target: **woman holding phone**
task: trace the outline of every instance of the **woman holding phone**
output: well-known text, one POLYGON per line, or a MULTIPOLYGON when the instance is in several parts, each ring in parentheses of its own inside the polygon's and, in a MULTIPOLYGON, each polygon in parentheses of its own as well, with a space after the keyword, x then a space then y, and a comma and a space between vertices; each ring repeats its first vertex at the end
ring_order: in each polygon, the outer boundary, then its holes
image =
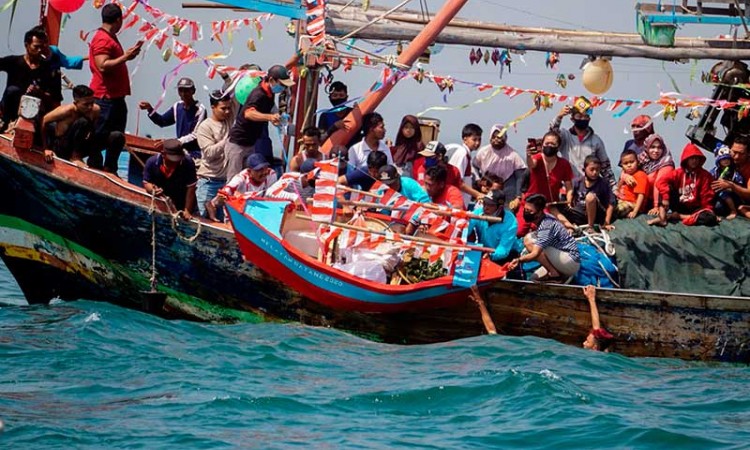
POLYGON ((522 237, 531 231, 531 225, 524 220, 522 211, 526 198, 537 193, 544 196, 548 203, 558 202, 558 195, 564 192, 565 198, 560 200, 564 203, 571 203, 573 194, 572 187, 573 172, 569 162, 558 155, 561 139, 558 133, 549 130, 540 141, 534 138, 529 138, 526 150, 526 160, 530 174, 528 191, 524 194, 517 214, 518 226, 518 236, 522 237))

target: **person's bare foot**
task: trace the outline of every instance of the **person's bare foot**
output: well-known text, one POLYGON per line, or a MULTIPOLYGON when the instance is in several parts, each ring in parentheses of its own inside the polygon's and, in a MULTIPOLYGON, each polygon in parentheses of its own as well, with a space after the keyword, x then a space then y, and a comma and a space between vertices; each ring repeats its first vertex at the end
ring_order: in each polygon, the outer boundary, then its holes
POLYGON ((726 216, 727 221, 728 220, 731 220, 737 217, 737 213, 735 212, 733 212, 726 216))
POLYGON ((648 225, 664 227, 666 227, 668 221, 660 219, 659 216, 648 221, 648 225))
POLYGON ((217 209, 215 205, 214 206, 213 201, 209 200, 205 204, 206 211, 209 218, 211 220, 215 222, 220 222, 217 217, 217 209))

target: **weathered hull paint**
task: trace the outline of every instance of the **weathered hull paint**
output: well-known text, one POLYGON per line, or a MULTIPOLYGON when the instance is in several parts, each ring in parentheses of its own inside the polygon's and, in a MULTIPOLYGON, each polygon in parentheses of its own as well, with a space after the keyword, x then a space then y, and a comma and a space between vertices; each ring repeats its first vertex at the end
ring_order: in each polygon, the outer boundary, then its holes
MULTIPOLYGON (((118 179, 56 160, 54 164, 45 164, 40 153, 17 151, 0 135, 0 189, 6 194, 0 204, 0 254, 31 303, 42 303, 56 297, 68 300, 83 298, 106 301, 140 309, 151 271, 150 198, 118 179)), ((484 329, 476 305, 468 299, 450 308, 387 314, 370 314, 333 310, 305 299, 243 260, 231 229, 205 224, 193 244, 178 238, 165 205, 156 202, 158 290, 169 294, 163 313, 169 317, 187 317, 199 320, 224 321, 274 319, 292 320, 311 325, 340 328, 374 340, 402 344, 434 343, 484 334, 484 329)), ((750 301, 744 298, 703 296, 602 289, 598 291, 599 307, 604 323, 618 338, 614 350, 630 356, 676 357, 686 359, 750 362, 750 301)), ((491 314, 501 332, 512 335, 535 335, 579 346, 590 326, 588 306, 577 287, 506 281, 495 282, 484 294, 491 314)), ((188 236, 195 234, 196 223, 180 224, 176 229, 188 236)))

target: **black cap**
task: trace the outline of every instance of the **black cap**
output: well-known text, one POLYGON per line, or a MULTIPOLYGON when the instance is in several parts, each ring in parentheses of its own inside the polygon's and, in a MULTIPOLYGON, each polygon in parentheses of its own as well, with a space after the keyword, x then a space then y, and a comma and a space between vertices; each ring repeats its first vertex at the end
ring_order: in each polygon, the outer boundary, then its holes
POLYGON ((495 205, 504 204, 506 199, 505 193, 501 190, 494 190, 487 193, 484 197, 484 204, 490 204, 495 205))
POLYGON ((267 74, 269 78, 274 79, 278 81, 283 85, 287 87, 294 86, 295 82, 292 80, 286 67, 281 65, 274 65, 268 70, 267 74))
POLYGON ((400 180, 400 176, 395 166, 389 165, 385 165, 380 168, 378 173, 379 175, 379 181, 385 184, 390 186, 397 181, 400 180))
POLYGON ((167 139, 163 141, 163 149, 166 154, 179 155, 184 155, 182 144, 179 140, 175 139, 167 139))
POLYGON ((447 153, 447 149, 443 144, 438 141, 430 141, 426 146, 424 150, 420 151, 419 154, 428 158, 436 155, 443 156, 447 153))

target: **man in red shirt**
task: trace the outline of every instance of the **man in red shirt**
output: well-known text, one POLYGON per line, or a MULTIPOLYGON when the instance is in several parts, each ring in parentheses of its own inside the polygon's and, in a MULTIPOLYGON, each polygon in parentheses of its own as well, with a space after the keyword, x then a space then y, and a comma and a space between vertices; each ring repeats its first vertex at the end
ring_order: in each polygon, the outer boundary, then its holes
POLYGON ((447 172, 444 166, 434 166, 427 169, 424 179, 424 186, 433 203, 440 205, 444 205, 456 209, 465 209, 462 192, 459 189, 452 185, 447 184, 447 172))
MULTIPOLYGON (((125 52, 116 36, 123 24, 123 17, 121 8, 115 4, 111 3, 102 7, 102 26, 95 33, 90 44, 89 55, 89 64, 92 75, 90 86, 101 110, 101 114, 95 130, 95 134, 99 149, 106 147, 107 151, 103 167, 107 172, 116 173, 120 153, 125 143, 124 135, 127 119, 127 106, 124 98, 131 94, 129 77, 126 62, 138 57, 144 41, 139 41, 125 52)), ((102 168, 102 156, 97 150, 89 157, 88 165, 95 168, 102 168)))

